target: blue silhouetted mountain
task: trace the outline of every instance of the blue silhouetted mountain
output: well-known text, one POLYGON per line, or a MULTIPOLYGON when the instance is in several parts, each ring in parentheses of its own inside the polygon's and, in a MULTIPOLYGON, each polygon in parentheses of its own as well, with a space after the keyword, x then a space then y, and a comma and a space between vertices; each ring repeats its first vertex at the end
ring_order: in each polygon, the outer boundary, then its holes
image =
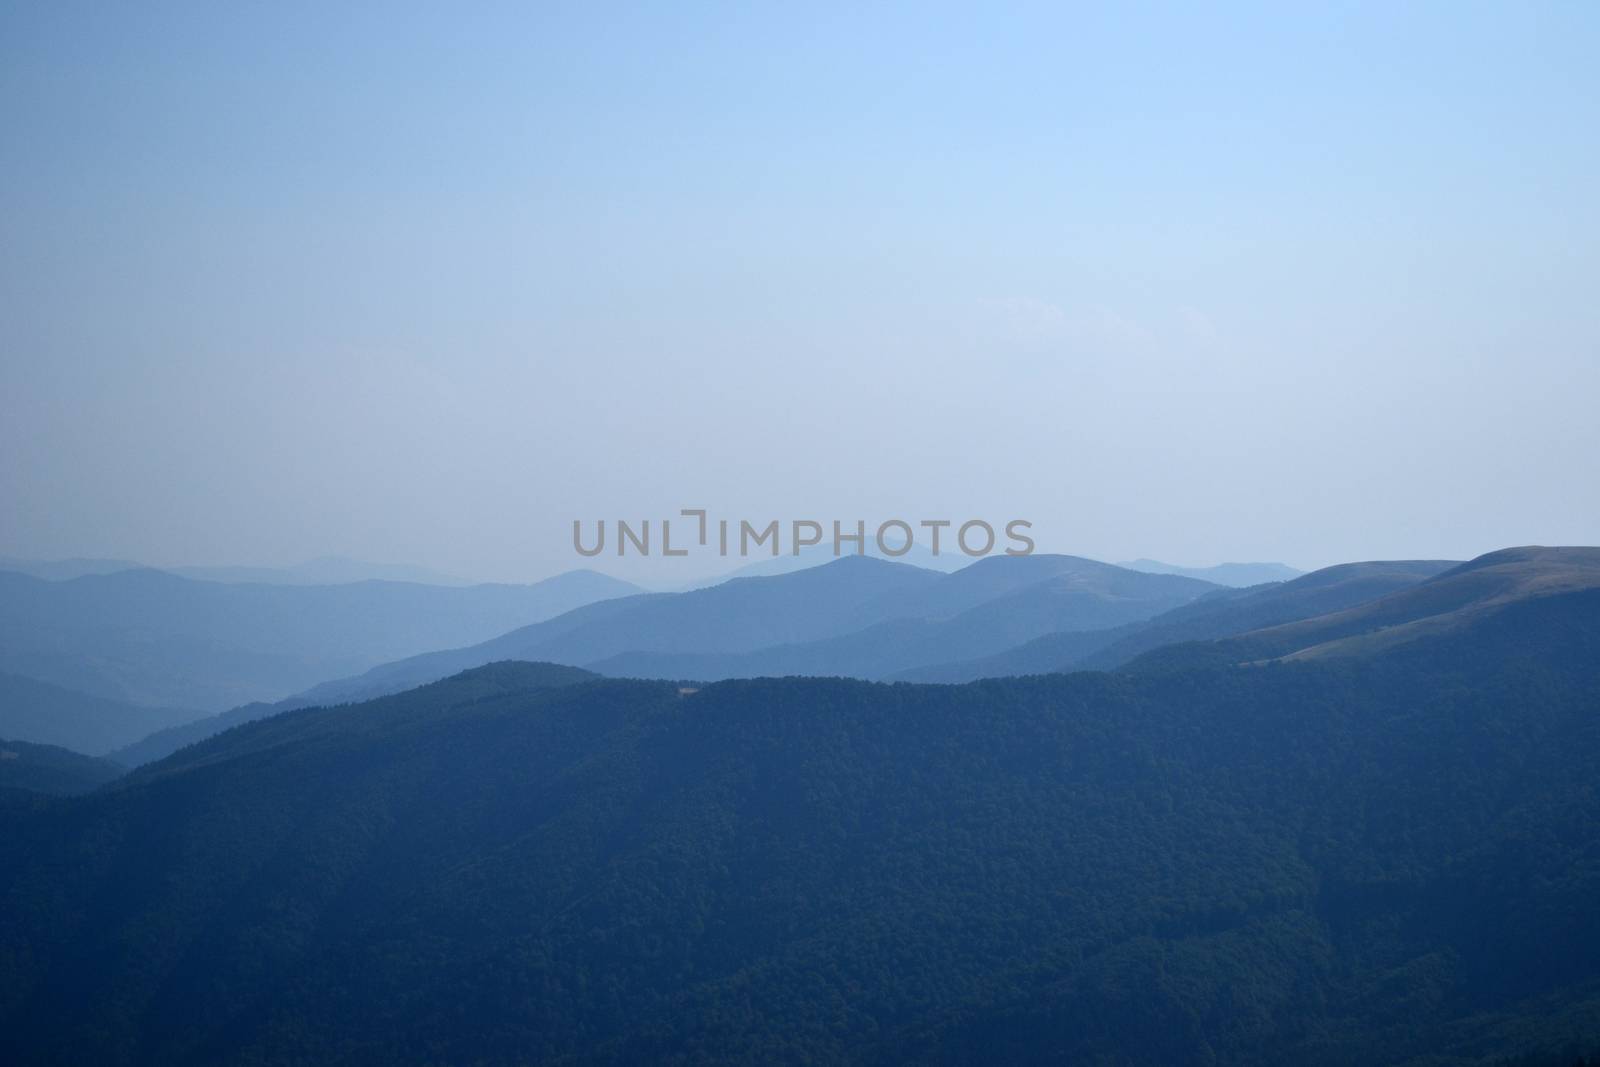
POLYGON ((1412 586, 1458 565, 1456 561, 1376 561, 1332 566, 1289 581, 1239 589, 1216 590, 1188 604, 1136 624, 1091 632, 1051 633, 990 656, 952 660, 906 671, 896 676, 900 680, 931 682, 963 682, 978 678, 1020 675, 1077 669, 1113 669, 1149 650, 1182 642, 1211 640, 1346 609, 1412 586))
POLYGON ((192 1065, 262 1063, 1102 1063, 1149 1067, 1183 1064, 1549 1064, 1575 1040, 1592 1040, 1600 987, 1600 827, 1592 771, 1600 761, 1600 597, 1558 560, 1484 561, 1449 578, 1483 583, 1469 598, 1441 581, 1432 596, 1453 624, 1342 656, 989 680, 960 686, 886 685, 835 679, 735 680, 687 692, 675 683, 599 680, 551 666, 497 664, 367 704, 292 712, 235 728, 80 798, 0 799, 0 1016, 8 1062, 192 1065))
POLYGON ((424 567, 402 564, 378 564, 337 556, 320 557, 300 564, 280 567, 226 565, 153 567, 147 564, 123 559, 74 558, 59 560, 41 560, 0 556, 0 569, 49 580, 68 580, 89 575, 100 575, 129 570, 159 569, 183 577, 209 581, 301 585, 340 584, 375 580, 447 585, 465 585, 473 583, 424 567))
POLYGON ((605 598, 635 593, 636 587, 591 571, 575 571, 530 586, 492 585, 453 587, 374 581, 348 584, 289 586, 199 581, 147 569, 50 581, 14 573, 0 573, 0 669, 126 703, 218 710, 257 700, 280 699, 324 680, 345 676, 416 652, 473 643, 605 598))
POLYGON ((1214 585, 1183 577, 1145 574, 1073 556, 1037 555, 1025 557, 991 557, 921 587, 894 591, 871 601, 857 621, 863 628, 817 641, 779 645, 743 653, 669 653, 631 649, 623 654, 589 662, 590 668, 611 676, 713 679, 799 674, 877 679, 923 665, 941 664, 996 652, 1049 633, 1097 631, 1158 615, 1216 590, 1214 585))
POLYGON ((1130 663, 1130 668, 1147 669, 1210 662, 1251 663, 1279 659, 1297 660, 1364 656, 1469 625, 1517 604, 1546 597, 1600 588, 1600 548, 1527 546, 1496 551, 1445 570, 1408 587, 1346 609, 1299 620, 1261 627, 1220 640, 1186 644, 1167 642, 1130 663))
POLYGON ((338 556, 327 556, 284 567, 238 566, 183 566, 162 568, 183 577, 222 582, 250 582, 289 585, 322 585, 374 581, 404 582, 422 584, 460 586, 476 584, 429 568, 407 564, 380 564, 338 556))
POLYGON ((939 580, 940 574, 909 566, 852 555, 828 565, 771 578, 741 579, 680 594, 640 594, 595 602, 540 623, 516 629, 476 645, 430 652, 385 664, 358 675, 321 684, 274 703, 257 702, 145 738, 117 753, 117 759, 132 765, 150 761, 227 727, 286 710, 318 704, 346 703, 397 692, 491 662, 510 659, 548 661, 579 665, 636 645, 671 648, 749 648, 852 629, 869 604, 882 596, 939 580))
POLYGON ((1271 582, 1289 581, 1306 573, 1282 563, 1274 562, 1228 562, 1206 567, 1184 567, 1144 558, 1118 564, 1126 568, 1144 572, 1181 575, 1231 587, 1240 588, 1271 582))
POLYGON ((4 556, 0 556, 0 571, 24 574, 44 580, 63 581, 90 575, 103 575, 129 570, 149 569, 142 564, 125 559, 87 558, 78 557, 58 560, 39 560, 4 556))
POLYGON ((0 739, 0 792, 10 789, 57 795, 85 793, 119 777, 127 771, 124 766, 107 759, 88 756, 62 747, 12 740, 0 739))
MULTIPOLYGON (((701 579, 690 584, 687 589, 704 588, 731 580, 753 577, 770 577, 828 564, 854 554, 851 544, 842 544, 840 554, 833 551, 830 532, 828 543, 802 548, 798 554, 789 552, 755 558, 723 574, 701 579)), ((942 540, 940 553, 936 554, 920 543, 914 543, 903 555, 889 556, 879 550, 870 531, 862 555, 946 573, 956 571, 971 564, 975 560, 956 549, 950 551, 942 540)), ((894 541, 890 547, 897 548, 899 543, 894 541)))
POLYGON ((507 659, 551 661, 581 666, 635 648, 666 652, 739 651, 820 638, 858 628, 860 620, 882 618, 873 605, 893 595, 941 581, 941 574, 865 556, 847 556, 826 565, 772 577, 740 579, 682 593, 643 594, 590 605, 542 623, 527 626, 473 646, 428 653, 376 668, 363 675, 318 686, 295 698, 299 705, 365 699, 404 689, 487 663, 507 659))
POLYGON ((300 704, 369 699, 503 658, 541 660, 589 667, 607 674, 697 678, 764 675, 792 662, 793 646, 809 646, 799 653, 817 674, 876 677, 920 663, 1003 648, 1048 631, 1105 627, 1155 615, 1217 587, 1183 577, 1143 574, 1071 556, 1035 555, 1024 557, 990 557, 949 575, 863 556, 849 556, 824 565, 773 577, 740 579, 680 594, 653 594, 599 603, 471 647, 426 654, 374 669, 361 676, 316 687, 294 699, 300 704), (760 652, 747 661, 735 657, 760 652))
POLYGON ((206 717, 204 712, 191 709, 142 706, 67 689, 50 683, 7 673, 0 673, 0 737, 45 745, 58 746, 98 757, 158 731, 206 717))

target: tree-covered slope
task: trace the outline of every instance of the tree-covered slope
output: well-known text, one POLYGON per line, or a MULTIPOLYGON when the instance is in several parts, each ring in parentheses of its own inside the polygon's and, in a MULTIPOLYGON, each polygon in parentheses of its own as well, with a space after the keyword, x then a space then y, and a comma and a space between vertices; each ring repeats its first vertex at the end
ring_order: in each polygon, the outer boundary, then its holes
POLYGON ((1600 592, 1524 600, 1451 631, 1355 660, 1113 674, 1086 673, 925 687, 811 679, 725 682, 686 694, 670 683, 602 681, 527 688, 507 664, 353 708, 304 711, 241 726, 90 796, 0 811, 0 1018, 11 1055, 26 1063, 965 1062, 1463 1064, 1565 1048, 1600 1022, 1600 796, 1600 592))

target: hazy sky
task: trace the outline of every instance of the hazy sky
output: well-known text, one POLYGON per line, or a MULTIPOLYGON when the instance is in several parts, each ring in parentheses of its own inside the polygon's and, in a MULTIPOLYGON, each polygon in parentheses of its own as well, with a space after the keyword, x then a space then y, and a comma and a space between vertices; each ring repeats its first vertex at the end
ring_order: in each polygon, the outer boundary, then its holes
POLYGON ((748 518, 1029 518, 1042 548, 1110 559, 1280 559, 1306 568, 1353 557, 1468 556, 1513 542, 1600 544, 1600 4, 1295 5, 901 6, 90 4, 51 2, 0 6, 0 555, 125 555, 158 563, 279 563, 330 553, 418 563, 474 577, 525 579, 573 566, 572 519, 659 517, 690 506, 748 518))

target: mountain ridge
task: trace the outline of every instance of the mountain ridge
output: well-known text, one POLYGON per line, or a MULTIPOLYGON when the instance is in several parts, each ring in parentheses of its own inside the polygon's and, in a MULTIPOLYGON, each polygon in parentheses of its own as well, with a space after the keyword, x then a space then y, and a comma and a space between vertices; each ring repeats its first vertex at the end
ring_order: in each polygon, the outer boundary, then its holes
POLYGON ((1287 581, 1308 573, 1279 562, 1226 562, 1206 567, 1184 567, 1146 558, 1118 563, 1125 568, 1151 573, 1175 574, 1204 580, 1230 587, 1241 588, 1274 581, 1287 581))
MULTIPOLYGON (((627 671, 637 662, 656 664, 671 677, 695 677, 681 668, 700 663, 739 664, 744 656, 790 656, 798 646, 815 645, 799 654, 811 655, 849 646, 848 634, 881 647, 893 646, 894 635, 927 630, 911 624, 926 615, 958 615, 996 603, 1003 593, 1033 596, 1016 602, 1035 614, 1056 619, 1075 604, 1098 611, 1097 621, 1142 617, 1213 588, 1210 584, 1177 576, 1146 575, 1078 557, 1039 554, 1026 557, 991 557, 948 575, 864 556, 849 556, 824 565, 770 577, 739 579, 679 594, 651 594, 593 605, 469 648, 427 653, 308 691, 299 698, 313 703, 376 696, 497 659, 537 659, 627 671), (803 623, 784 613, 821 588, 850 591, 854 599, 827 604, 827 611, 803 623), (715 614, 713 641, 706 640, 702 621, 707 611, 715 614), (858 593, 855 586, 869 576, 878 584, 858 593), (1058 587, 1047 584, 1052 576, 1064 580, 1058 587)), ((969 619, 968 638, 983 637, 984 625, 969 619)), ((840 673, 824 662, 816 669, 826 674, 840 673)))
POLYGON ((1044 632, 1083 632, 1143 619, 1192 600, 1217 587, 1178 576, 1143 575, 1077 557, 1056 556, 994 561, 981 571, 978 563, 924 588, 874 601, 876 611, 894 616, 862 629, 811 642, 763 648, 740 654, 655 654, 632 651, 587 664, 590 668, 612 676, 690 678, 701 680, 792 674, 880 679, 932 662, 943 662, 976 652, 997 651, 1044 632))
POLYGON ((1189 657, 1232 659, 1242 662, 1363 655, 1462 626, 1522 602, 1600 587, 1600 548, 1526 546, 1493 551, 1443 571, 1409 587, 1339 611, 1242 633, 1208 645, 1169 644, 1131 662, 1130 666, 1183 663, 1189 657))

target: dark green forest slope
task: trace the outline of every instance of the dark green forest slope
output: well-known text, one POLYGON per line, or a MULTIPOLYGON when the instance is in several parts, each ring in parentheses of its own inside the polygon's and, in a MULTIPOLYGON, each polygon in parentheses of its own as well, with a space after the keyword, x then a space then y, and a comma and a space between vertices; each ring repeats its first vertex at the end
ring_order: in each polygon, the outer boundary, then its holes
POLYGON ((675 683, 580 680, 504 663, 366 705, 296 712, 236 728, 86 796, 0 810, 0 1022, 10 1062, 79 1064, 763 1062, 1216 1064, 1485 1064, 1594 1046, 1600 1011, 1600 592, 1534 598, 1358 659, 1003 679, 949 687, 802 679, 723 682, 685 695, 675 683))

